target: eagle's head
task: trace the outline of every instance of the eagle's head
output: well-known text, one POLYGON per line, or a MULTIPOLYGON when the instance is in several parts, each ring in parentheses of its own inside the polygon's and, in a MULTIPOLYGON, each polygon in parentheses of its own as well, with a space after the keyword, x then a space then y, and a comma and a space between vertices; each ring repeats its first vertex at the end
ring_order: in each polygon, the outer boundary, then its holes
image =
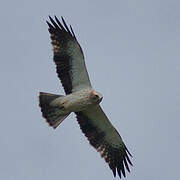
POLYGON ((98 104, 102 101, 103 97, 100 93, 94 90, 93 89, 90 93, 89 98, 94 104, 98 104))

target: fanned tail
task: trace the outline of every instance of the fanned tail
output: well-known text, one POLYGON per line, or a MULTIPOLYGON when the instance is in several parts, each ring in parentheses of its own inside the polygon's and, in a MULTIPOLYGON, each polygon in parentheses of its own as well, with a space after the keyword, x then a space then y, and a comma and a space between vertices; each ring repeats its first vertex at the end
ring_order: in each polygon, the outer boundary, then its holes
POLYGON ((70 113, 71 112, 64 111, 62 111, 64 110, 59 108, 61 107, 52 106, 51 103, 54 100, 61 97, 65 97, 62 95, 58 95, 42 92, 40 92, 39 97, 39 105, 41 109, 42 115, 46 120, 48 124, 54 128, 54 129, 59 126, 59 125, 70 113))

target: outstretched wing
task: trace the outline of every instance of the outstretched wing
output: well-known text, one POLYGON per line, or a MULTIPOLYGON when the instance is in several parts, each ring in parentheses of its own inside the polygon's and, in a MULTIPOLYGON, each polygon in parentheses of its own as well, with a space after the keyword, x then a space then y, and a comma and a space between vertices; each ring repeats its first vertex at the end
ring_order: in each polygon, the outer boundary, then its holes
POLYGON ((132 156, 123 142, 121 137, 117 131, 110 122, 105 114, 99 105, 84 111, 80 112, 76 112, 78 122, 82 131, 85 135, 89 141, 92 146, 97 149, 97 150, 109 165, 109 166, 113 172, 115 178, 117 170, 117 172, 120 178, 121 178, 121 172, 125 178, 126 175, 125 172, 125 169, 130 172, 129 166, 128 164, 132 165, 129 156, 132 156))
POLYGON ((58 76, 59 77, 64 88, 66 94, 69 94, 78 90, 80 90, 84 88, 91 87, 91 85, 84 61, 84 56, 81 48, 77 40, 73 31, 72 27, 70 25, 70 30, 68 27, 65 22, 63 18, 62 19, 62 23, 58 20, 56 16, 55 17, 55 21, 49 16, 51 23, 47 22, 49 29, 48 29, 51 35, 51 42, 53 47, 54 57, 54 61, 56 65, 56 69, 58 76))

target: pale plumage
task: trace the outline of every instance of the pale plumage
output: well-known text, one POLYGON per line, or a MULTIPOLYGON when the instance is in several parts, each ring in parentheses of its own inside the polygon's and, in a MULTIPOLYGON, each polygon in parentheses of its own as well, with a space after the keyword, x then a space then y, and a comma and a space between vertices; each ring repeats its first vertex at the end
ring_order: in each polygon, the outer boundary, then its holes
POLYGON ((55 128, 72 112, 76 113, 77 120, 83 133, 84 133, 87 138, 92 146, 97 149, 97 150, 109 165, 113 173, 115 177, 117 172, 120 178, 122 173, 125 178, 125 169, 130 172, 129 165, 132 165, 129 156, 132 156, 123 142, 121 137, 117 131, 113 126, 103 111, 99 104, 102 100, 102 95, 94 90, 91 85, 85 64, 84 57, 82 50, 70 25, 70 30, 62 17, 62 24, 55 16, 55 21, 49 16, 51 23, 47 22, 52 41, 54 56, 54 61, 56 65, 56 70, 58 75, 65 90, 66 96, 60 95, 55 95, 41 92, 39 97, 40 105, 43 117, 46 119, 50 126, 55 128))

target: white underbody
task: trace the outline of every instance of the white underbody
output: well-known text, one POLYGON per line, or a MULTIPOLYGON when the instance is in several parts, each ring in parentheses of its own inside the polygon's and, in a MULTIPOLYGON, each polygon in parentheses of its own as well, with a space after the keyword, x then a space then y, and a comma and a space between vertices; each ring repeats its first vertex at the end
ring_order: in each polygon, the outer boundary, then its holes
POLYGON ((51 102, 52 107, 53 106, 57 106, 60 107, 60 108, 70 112, 76 112, 81 111, 85 109, 91 107, 89 106, 94 106, 98 104, 93 103, 89 97, 89 95, 92 90, 91 88, 87 88, 89 89, 84 89, 73 93, 66 96, 60 97, 51 102))

